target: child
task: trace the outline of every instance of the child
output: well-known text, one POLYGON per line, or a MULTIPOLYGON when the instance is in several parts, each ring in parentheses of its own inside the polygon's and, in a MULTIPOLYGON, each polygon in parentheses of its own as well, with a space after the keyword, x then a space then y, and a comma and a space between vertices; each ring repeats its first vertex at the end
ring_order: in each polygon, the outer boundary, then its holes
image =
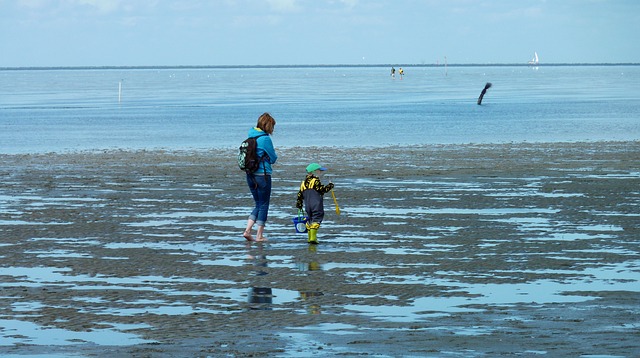
POLYGON ((307 174, 305 180, 301 183, 299 192, 297 194, 296 207, 301 211, 304 201, 306 215, 308 219, 306 226, 308 231, 308 242, 312 244, 317 244, 317 233, 324 216, 323 195, 334 188, 334 184, 330 182, 327 186, 321 184, 319 177, 322 171, 328 170, 316 163, 311 163, 306 168, 307 174))

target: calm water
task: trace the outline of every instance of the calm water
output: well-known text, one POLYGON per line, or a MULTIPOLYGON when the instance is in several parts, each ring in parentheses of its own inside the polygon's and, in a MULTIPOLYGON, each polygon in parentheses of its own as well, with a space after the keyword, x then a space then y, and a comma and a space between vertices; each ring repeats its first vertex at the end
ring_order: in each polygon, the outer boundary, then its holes
POLYGON ((392 80, 387 67, 288 68, 259 68, 40 70, 18 70, 0 71, 0 153, 21 153, 116 148, 133 149, 200 149, 236 147, 262 112, 270 111, 278 122, 274 139, 276 146, 376 146, 393 144, 539 142, 618 140, 639 140, 640 133, 640 66, 555 66, 534 68, 513 66, 479 67, 450 67, 445 71, 444 67, 405 67, 405 78, 392 80), (480 107, 475 103, 486 81, 493 83, 480 107), (122 89, 119 103, 119 82, 122 89))

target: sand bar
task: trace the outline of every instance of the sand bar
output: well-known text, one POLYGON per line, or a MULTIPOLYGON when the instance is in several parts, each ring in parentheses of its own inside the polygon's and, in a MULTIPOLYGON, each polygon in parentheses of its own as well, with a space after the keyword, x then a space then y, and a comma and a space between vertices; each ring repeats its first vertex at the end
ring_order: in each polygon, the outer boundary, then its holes
POLYGON ((640 355, 640 244, 640 142, 599 142, 595 143, 542 143, 366 148, 281 148, 275 169, 267 244, 246 244, 240 234, 252 202, 242 174, 235 165, 235 150, 190 152, 128 151, 0 155, 0 354, 162 356, 482 356, 567 356, 598 355, 631 357, 640 355), (342 215, 336 216, 331 198, 325 198, 327 217, 319 233, 320 245, 310 248, 292 226, 296 190, 307 162, 315 160, 331 168, 324 179, 334 181, 342 215))

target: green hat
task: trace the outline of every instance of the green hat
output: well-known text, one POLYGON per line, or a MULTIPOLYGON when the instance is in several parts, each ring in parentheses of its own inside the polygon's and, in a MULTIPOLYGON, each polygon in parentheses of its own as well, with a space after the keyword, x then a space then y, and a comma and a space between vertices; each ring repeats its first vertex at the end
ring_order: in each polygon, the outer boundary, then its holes
POLYGON ((328 169, 324 167, 323 167, 317 163, 311 163, 306 167, 306 171, 309 173, 311 173, 317 170, 325 171, 328 169))

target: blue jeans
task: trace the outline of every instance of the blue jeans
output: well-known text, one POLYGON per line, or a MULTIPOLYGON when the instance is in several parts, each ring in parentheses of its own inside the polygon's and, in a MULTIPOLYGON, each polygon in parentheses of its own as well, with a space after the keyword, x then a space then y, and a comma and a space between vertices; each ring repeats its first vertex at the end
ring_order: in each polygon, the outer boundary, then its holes
POLYGON ((255 206, 248 219, 255 221, 258 226, 264 226, 267 220, 272 184, 271 175, 258 174, 254 175, 247 174, 247 183, 250 189, 252 195, 255 202, 255 206))

